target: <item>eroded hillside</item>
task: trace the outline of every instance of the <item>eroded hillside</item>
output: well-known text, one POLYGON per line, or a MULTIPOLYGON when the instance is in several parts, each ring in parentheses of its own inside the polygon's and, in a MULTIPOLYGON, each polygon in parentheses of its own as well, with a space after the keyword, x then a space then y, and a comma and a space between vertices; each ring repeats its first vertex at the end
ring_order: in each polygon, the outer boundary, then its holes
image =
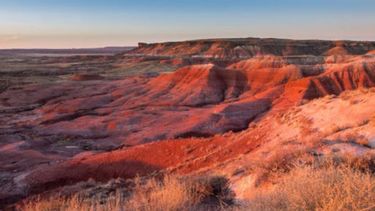
POLYGON ((138 74, 109 80, 97 75, 73 75, 53 83, 34 83, 8 87, 0 93, 0 150, 1 186, 0 199, 7 204, 32 194, 36 194, 93 178, 100 181, 105 181, 119 177, 127 178, 159 172, 186 174, 221 174, 230 178, 237 196, 244 196, 266 176, 258 169, 267 169, 279 161, 290 162, 300 156, 321 156, 346 152, 354 155, 373 154, 375 131, 375 93, 373 88, 375 84, 375 43, 369 42, 339 41, 300 41, 269 39, 234 39, 230 40, 207 40, 177 43, 167 43, 143 45, 127 53, 102 59, 107 65, 110 60, 111 71, 136 71, 132 65, 156 67, 158 74, 144 75, 148 67, 138 74))

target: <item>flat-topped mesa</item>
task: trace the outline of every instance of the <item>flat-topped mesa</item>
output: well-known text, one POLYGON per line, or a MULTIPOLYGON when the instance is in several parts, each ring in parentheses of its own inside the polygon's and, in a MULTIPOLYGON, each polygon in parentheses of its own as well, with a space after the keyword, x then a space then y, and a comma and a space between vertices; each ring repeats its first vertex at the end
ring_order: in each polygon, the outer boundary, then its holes
POLYGON ((148 43, 140 42, 138 44, 138 48, 147 47, 148 43))
POLYGON ((126 53, 126 55, 135 55, 163 56, 186 57, 199 57, 206 58, 229 59, 237 59, 253 57, 253 56, 270 54, 280 56, 295 56, 308 55, 323 56, 338 53, 342 54, 344 52, 353 55, 358 55, 365 54, 370 51, 375 50, 375 42, 363 41, 334 41, 312 40, 300 40, 278 39, 244 38, 238 39, 212 39, 177 42, 155 43, 150 44, 140 43, 138 48, 135 49, 126 53))

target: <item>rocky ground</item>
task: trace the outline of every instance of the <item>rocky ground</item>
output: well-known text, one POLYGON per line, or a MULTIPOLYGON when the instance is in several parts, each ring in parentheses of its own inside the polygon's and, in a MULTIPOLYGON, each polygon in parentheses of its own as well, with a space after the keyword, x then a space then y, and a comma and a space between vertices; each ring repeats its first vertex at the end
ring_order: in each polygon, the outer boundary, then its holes
POLYGON ((332 41, 301 41, 266 39, 232 39, 228 40, 207 40, 177 43, 141 44, 139 48, 121 54, 101 56, 37 57, 8 57, 2 60, 0 81, 4 81, 0 95, 0 200, 2 204, 10 204, 28 196, 74 184, 92 178, 99 181, 105 181, 118 177, 127 178, 159 172, 186 174, 221 174, 230 179, 237 196, 243 197, 264 178, 265 172, 281 162, 288 162, 302 156, 316 157, 343 153, 355 156, 373 154, 375 145, 375 90, 375 46, 374 42, 332 41))

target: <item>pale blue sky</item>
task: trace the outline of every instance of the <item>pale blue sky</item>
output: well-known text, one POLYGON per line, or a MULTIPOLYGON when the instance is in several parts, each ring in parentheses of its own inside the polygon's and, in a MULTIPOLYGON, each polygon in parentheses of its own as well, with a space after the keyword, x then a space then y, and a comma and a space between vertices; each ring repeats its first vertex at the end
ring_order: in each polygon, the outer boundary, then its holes
POLYGON ((83 47, 118 46, 135 45, 138 41, 151 42, 220 37, 268 37, 306 39, 338 39, 375 40, 375 1, 371 0, 173 0, 40 0, 0 0, 0 48, 60 48, 83 47))

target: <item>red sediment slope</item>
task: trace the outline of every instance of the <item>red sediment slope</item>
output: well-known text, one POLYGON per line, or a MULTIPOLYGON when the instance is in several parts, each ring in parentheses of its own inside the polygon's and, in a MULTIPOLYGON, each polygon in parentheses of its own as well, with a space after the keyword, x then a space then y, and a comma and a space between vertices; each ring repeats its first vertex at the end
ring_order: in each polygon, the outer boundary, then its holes
POLYGON ((282 84, 302 78, 302 73, 299 67, 293 64, 289 64, 286 60, 281 57, 273 56, 269 55, 269 56, 254 57, 254 58, 248 60, 244 60, 229 66, 229 69, 233 69, 240 70, 246 78, 247 84, 251 93, 257 93, 282 84))
POLYGON ((340 65, 335 66, 327 68, 326 73, 312 79, 315 92, 319 93, 318 97, 330 94, 338 94, 346 90, 353 90, 359 88, 367 88, 375 86, 375 74, 374 70, 375 66, 374 63, 364 63, 360 61, 354 61, 353 63, 340 65))
POLYGON ((241 72, 233 70, 228 70, 210 64, 205 65, 195 65, 182 68, 171 74, 167 74, 152 80, 149 84, 152 98, 158 99, 157 102, 162 104, 163 101, 172 105, 199 106, 213 104, 217 104, 226 100, 237 97, 245 91, 247 87, 247 79, 241 72))
POLYGON ((137 175, 143 176, 155 172, 168 170, 177 173, 189 173, 209 167, 216 163, 218 164, 234 158, 239 155, 248 153, 252 150, 259 146, 261 137, 258 133, 258 139, 253 138, 251 141, 246 138, 236 140, 232 137, 216 137, 204 139, 193 139, 171 140, 153 143, 96 155, 92 156, 74 159, 60 165, 57 165, 51 168, 43 169, 43 175, 39 170, 27 176, 25 181, 29 184, 30 190, 34 192, 87 180, 91 178, 100 181, 106 181, 110 178, 115 178, 119 177, 126 178, 131 178, 137 175))

